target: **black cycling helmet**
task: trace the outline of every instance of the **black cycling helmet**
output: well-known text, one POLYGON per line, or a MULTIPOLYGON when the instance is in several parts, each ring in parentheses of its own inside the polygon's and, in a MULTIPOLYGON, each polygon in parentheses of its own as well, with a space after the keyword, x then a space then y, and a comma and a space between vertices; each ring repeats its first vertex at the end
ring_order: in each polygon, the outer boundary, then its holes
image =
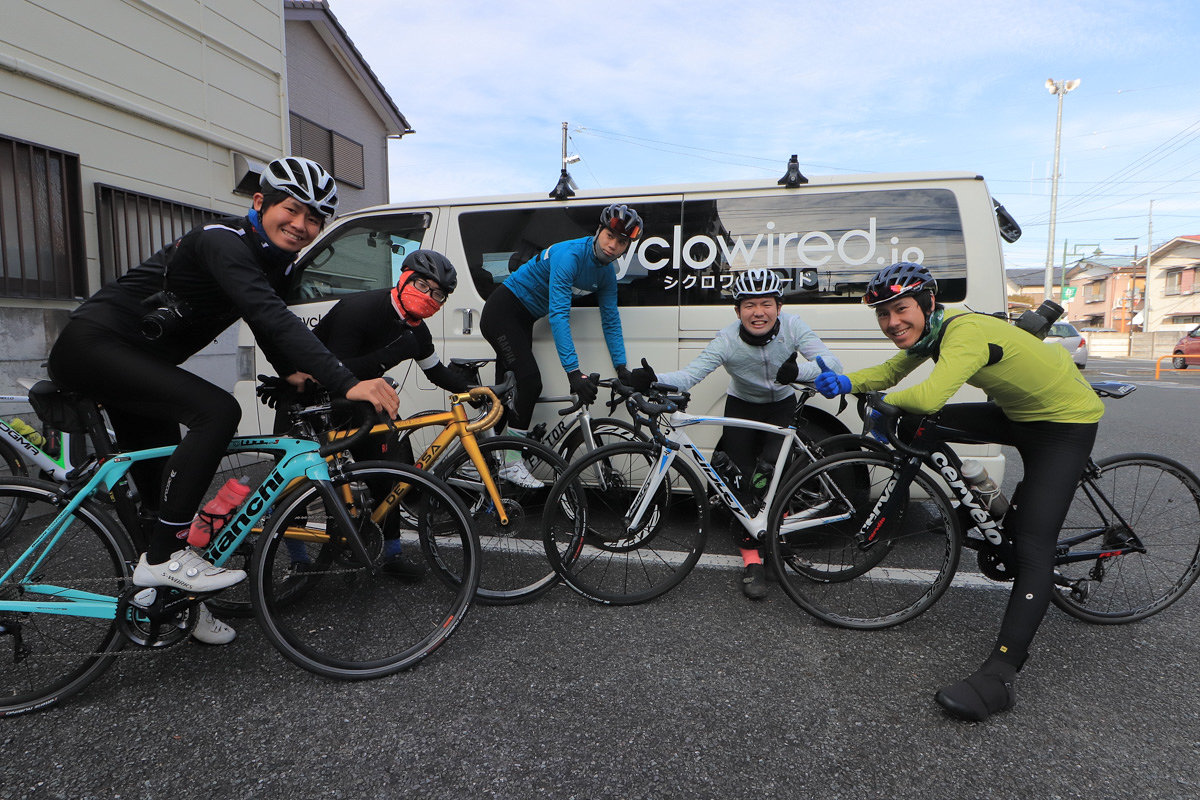
POLYGON ((643 223, 641 218, 635 210, 624 204, 614 204, 608 206, 600 213, 600 227, 605 228, 616 234, 625 236, 631 239, 638 239, 643 229, 643 223))
POLYGON ((263 192, 282 191, 312 209, 326 221, 335 215, 338 203, 338 193, 335 180, 319 163, 306 158, 295 156, 288 156, 271 161, 264 169, 260 177, 260 187, 263 192))
POLYGON ((447 257, 436 251, 428 249, 418 249, 407 256, 402 263, 402 270, 437 282, 447 295, 451 294, 457 286, 457 276, 456 269, 447 257))
POLYGON ((936 294, 937 284, 930 271, 921 265, 911 262, 897 262, 881 270, 873 276, 869 282, 862 301, 872 307, 889 301, 908 296, 914 296, 926 291, 936 294))

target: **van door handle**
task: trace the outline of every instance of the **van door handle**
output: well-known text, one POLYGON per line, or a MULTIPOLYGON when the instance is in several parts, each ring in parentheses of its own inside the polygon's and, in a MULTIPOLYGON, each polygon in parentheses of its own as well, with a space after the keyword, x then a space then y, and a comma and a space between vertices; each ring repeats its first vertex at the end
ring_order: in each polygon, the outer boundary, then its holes
POLYGON ((472 333, 473 323, 473 317, 475 312, 473 308, 459 308, 455 310, 463 314, 463 322, 462 335, 468 335, 472 333))

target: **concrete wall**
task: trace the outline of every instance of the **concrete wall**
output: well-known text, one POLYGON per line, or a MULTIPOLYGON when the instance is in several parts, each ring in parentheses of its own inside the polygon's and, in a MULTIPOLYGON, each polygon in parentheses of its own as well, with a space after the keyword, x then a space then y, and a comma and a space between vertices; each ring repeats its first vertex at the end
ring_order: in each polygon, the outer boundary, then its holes
MULTIPOLYGON (((1129 357, 1143 359, 1154 360, 1161 356, 1170 354, 1174 345, 1186 331, 1160 331, 1149 333, 1136 332, 1132 334, 1113 332, 1090 332, 1084 331, 1083 334, 1088 344, 1089 357, 1110 358, 1129 357)), ((1164 366, 1169 367, 1168 363, 1164 362, 1164 366)))

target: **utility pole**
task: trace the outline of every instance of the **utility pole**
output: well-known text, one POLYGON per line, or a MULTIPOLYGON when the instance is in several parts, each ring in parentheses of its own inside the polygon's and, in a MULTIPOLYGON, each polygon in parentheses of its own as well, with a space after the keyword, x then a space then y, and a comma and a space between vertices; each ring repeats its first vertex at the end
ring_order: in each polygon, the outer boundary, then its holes
POLYGON ((1048 78, 1044 85, 1050 93, 1058 96, 1051 201, 1049 223, 1049 235, 1044 280, 1044 298, 1048 300, 1053 298, 1054 277, 1053 273, 1055 242, 1056 212, 1059 172, 1062 108, 1064 95, 1080 86, 1080 78, 1060 82, 1048 78))
MULTIPOLYGON (((1152 220, 1153 200, 1149 200, 1147 264, 1144 290, 1143 317, 1144 315, 1143 333, 1150 333, 1150 315, 1151 265, 1153 249, 1152 238, 1153 225, 1152 220)), ((1150 337, 1151 354, 1153 355, 1153 338, 1150 337)))

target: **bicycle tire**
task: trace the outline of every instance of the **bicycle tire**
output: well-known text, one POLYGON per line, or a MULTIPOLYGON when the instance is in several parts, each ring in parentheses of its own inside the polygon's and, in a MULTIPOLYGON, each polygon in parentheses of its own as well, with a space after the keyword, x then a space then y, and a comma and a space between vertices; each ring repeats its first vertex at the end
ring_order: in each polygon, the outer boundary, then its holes
POLYGON ((651 467, 659 460, 660 446, 650 442, 617 442, 595 450, 572 463, 547 500, 543 524, 544 550, 554 569, 574 591, 595 602, 614 605, 628 605, 646 602, 667 592, 685 578, 702 556, 707 534, 709 512, 702 480, 682 459, 675 459, 654 496, 637 530, 631 533, 623 520, 651 467), (606 483, 602 487, 596 472, 602 469, 606 483))
POLYGON ((347 680, 369 679, 389 675, 413 667, 445 642, 460 624, 474 597, 479 575, 480 549, 466 510, 449 487, 429 473, 392 462, 370 461, 350 465, 334 488, 350 486, 355 498, 352 509, 361 536, 368 544, 370 563, 361 563, 345 538, 330 534, 331 515, 319 486, 309 481, 281 500, 258 540, 250 579, 255 615, 269 641, 290 661, 318 675, 347 680), (383 570, 383 549, 372 546, 391 522, 391 515, 397 515, 401 539, 409 552, 420 553, 418 528, 429 526, 443 539, 440 549, 444 558, 450 558, 452 540, 457 543, 460 581, 452 585, 427 570, 421 578, 398 578, 383 570), (372 520, 370 514, 380 504, 376 492, 388 490, 401 481, 414 487, 381 522, 372 520), (301 544, 309 561, 296 561, 295 543, 301 544), (299 539, 296 531, 301 528, 311 540, 299 539))
MULTIPOLYGON (((10 477, 28 477, 28 469, 20 454, 11 443, 0 438, 0 480, 6 479, 10 477)), ((25 508, 21 501, 15 500, 0 510, 0 540, 24 517, 25 508)))
MULTIPOLYGON (((0 610, 0 649, 6 653, 0 660, 0 718, 50 707, 83 690, 110 666, 114 653, 126 643, 114 620, 52 613, 0 610), (18 638, 23 655, 16 658, 18 638)), ((36 570, 36 583, 114 597, 130 585, 135 552, 125 533, 94 501, 85 501, 36 570)), ((0 508, 20 500, 26 508, 25 515, 0 542, 0 575, 4 574, 44 530, 46 525, 62 508, 59 484, 36 479, 15 477, 0 481, 0 508)), ((53 602, 54 594, 32 595, 29 584, 21 586, 11 579, 0 585, 0 601, 39 599, 53 602)))
POLYGON ((962 532, 955 508, 931 476, 919 471, 896 512, 880 532, 874 545, 865 550, 859 546, 856 536, 899 467, 891 455, 851 451, 821 459, 792 476, 782 488, 769 518, 767 537, 772 568, 788 596, 810 614, 833 626, 864 630, 891 627, 919 616, 941 597, 952 581, 960 558, 962 532))
MULTIPOLYGON (((632 424, 623 420, 614 418, 595 418, 590 420, 592 435, 597 444, 596 449, 603 446, 624 441, 650 441, 646 435, 638 432, 632 424)), ((564 461, 570 463, 587 452, 582 426, 576 426, 565 438, 558 449, 564 461)))
MULTIPOLYGON (((1150 454, 1124 454, 1098 461, 1099 474, 1093 482, 1147 550, 1059 565, 1059 574, 1078 583, 1072 588, 1057 586, 1050 599, 1069 615, 1093 624, 1121 624, 1143 619, 1167 608, 1189 590, 1200 574, 1200 482, 1190 470, 1174 460, 1150 454)), ((1085 478, 1078 487, 1060 533, 1059 553, 1069 550, 1067 539, 1093 530, 1104 532, 1095 539, 1076 545, 1088 551, 1121 547, 1123 525, 1104 504, 1089 496, 1089 483, 1085 478)))
MULTIPOLYGON (((494 504, 465 448, 460 448, 436 466, 435 473, 457 493, 470 515, 482 549, 479 584, 476 596, 482 603, 508 605, 529 601, 546 592, 557 583, 558 577, 546 559, 541 536, 541 523, 546 501, 554 485, 566 470, 567 464, 548 446, 525 437, 506 435, 490 437, 477 442, 500 494, 509 522, 501 526, 494 504), (518 457, 522 459, 530 474, 541 486, 524 486, 503 476, 511 462, 518 457)), ((444 576, 456 582, 459 578, 439 555, 436 537, 422 537, 421 543, 432 565, 444 576)))

